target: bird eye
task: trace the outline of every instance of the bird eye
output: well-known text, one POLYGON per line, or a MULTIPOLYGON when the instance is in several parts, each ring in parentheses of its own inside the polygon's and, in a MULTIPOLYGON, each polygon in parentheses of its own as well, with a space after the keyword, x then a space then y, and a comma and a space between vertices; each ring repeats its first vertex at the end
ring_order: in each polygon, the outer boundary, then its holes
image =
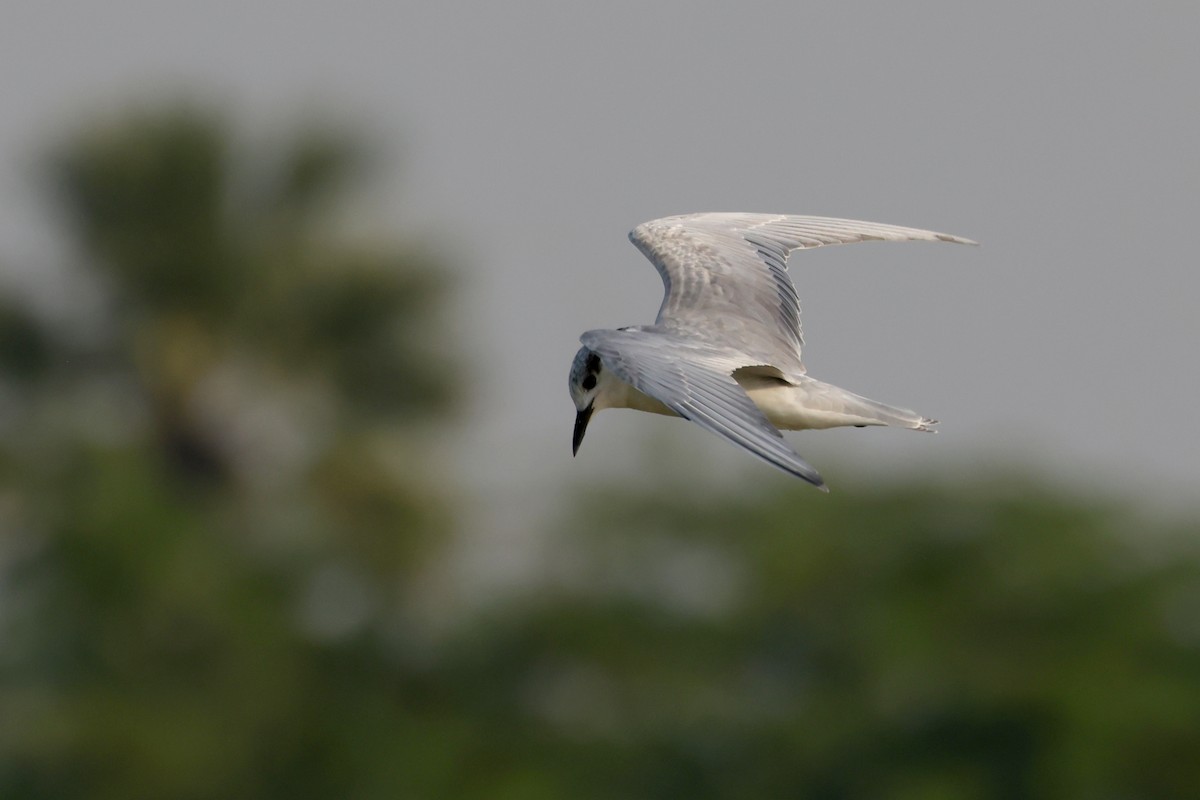
POLYGON ((595 388, 597 381, 594 375, 589 374, 584 378, 582 382, 582 386, 585 390, 589 391, 595 388))

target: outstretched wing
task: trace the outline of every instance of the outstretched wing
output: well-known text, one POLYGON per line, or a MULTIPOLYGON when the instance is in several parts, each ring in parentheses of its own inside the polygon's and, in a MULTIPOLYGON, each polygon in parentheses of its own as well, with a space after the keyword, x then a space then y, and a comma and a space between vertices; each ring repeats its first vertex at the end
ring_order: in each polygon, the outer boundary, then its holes
POLYGON ((656 324, 740 349, 754 362, 776 367, 785 373, 803 373, 801 349, 803 343, 798 296, 786 271, 787 258, 793 250, 873 240, 888 241, 924 240, 976 244, 970 240, 936 232, 861 221, 819 217, 740 213, 702 213, 662 218, 638 225, 630 234, 631 241, 652 262, 662 277, 665 293, 656 324))
POLYGON ((818 471, 795 453, 782 436, 732 377, 732 371, 746 364, 737 354, 723 352, 719 348, 662 331, 642 330, 592 330, 581 335, 581 342, 590 350, 598 354, 605 367, 640 391, 660 401, 677 414, 733 442, 774 466, 826 490, 818 471))

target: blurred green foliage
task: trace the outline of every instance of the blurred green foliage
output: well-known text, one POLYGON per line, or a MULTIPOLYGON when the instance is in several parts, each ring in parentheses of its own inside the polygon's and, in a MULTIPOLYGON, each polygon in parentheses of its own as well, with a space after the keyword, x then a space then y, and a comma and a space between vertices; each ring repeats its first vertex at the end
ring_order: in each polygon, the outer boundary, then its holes
POLYGON ((806 492, 751 491, 715 498, 682 496, 678 486, 601 492, 590 498, 568 529, 582 530, 585 544, 561 555, 562 590, 480 625, 476 669, 509 677, 512 715, 522 709, 542 726, 526 743, 528 759, 554 741, 546 770, 561 777, 543 796, 604 797, 1023 798, 1190 797, 1200 788, 1200 554, 1194 526, 1151 526, 1115 505, 1080 502, 1023 485, 982 483, 951 487, 845 488, 825 498, 806 492), (570 763, 575 774, 550 766, 570 763))
POLYGON ((366 173, 360 149, 326 130, 303 130, 262 147, 243 146, 218 115, 178 109, 133 115, 84 131, 55 150, 46 169, 60 217, 80 260, 78 291, 96 295, 88 315, 56 313, 7 298, 0 311, 0 798, 1188 798, 1200 796, 1200 559, 1196 526, 1147 521, 1115 501, 1088 500, 1004 481, 949 486, 847 487, 827 497, 794 485, 690 497, 683 485, 599 489, 576 498, 553 532, 541 579, 443 627, 430 626, 421 584, 433 579, 455 526, 447 476, 430 467, 430 432, 452 419, 458 386, 422 331, 438 324, 448 270, 413 245, 347 240, 335 223, 348 193, 366 173))
POLYGON ((449 271, 415 245, 346 241, 335 219, 363 166, 357 148, 328 132, 303 131, 258 148, 241 147, 220 117, 188 108, 138 114, 81 132, 50 155, 47 182, 79 261, 79 290, 95 293, 93 320, 7 301, 0 308, 2 388, 0 598, 0 797, 133 797, 336 796, 348 784, 391 786, 397 752, 417 733, 403 710, 382 698, 404 693, 409 580, 427 568, 453 524, 422 436, 451 412, 456 389, 443 354, 420 331, 437 323, 449 271))

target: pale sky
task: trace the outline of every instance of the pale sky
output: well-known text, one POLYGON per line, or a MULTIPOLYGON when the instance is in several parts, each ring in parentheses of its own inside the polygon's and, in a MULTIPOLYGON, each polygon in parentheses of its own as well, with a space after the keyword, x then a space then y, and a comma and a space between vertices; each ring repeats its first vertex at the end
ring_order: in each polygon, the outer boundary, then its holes
POLYGON ((789 479, 692 425, 626 411, 597 415, 577 460, 569 454, 574 409, 565 391, 568 365, 584 329, 652 322, 661 296, 660 278, 625 238, 637 222, 666 214, 720 210, 822 214, 928 228, 977 239, 983 246, 867 244, 796 254, 790 267, 803 303, 809 372, 818 378, 942 420, 938 437, 878 428, 788 435, 836 491, 857 475, 956 470, 990 454, 1074 485, 1105 484, 1131 495, 1172 503, 1200 486, 1200 298, 1195 252, 1200 200, 1200 5, 1193 3, 875 3, 517 2, 499 3, 44 1, 6 3, 0 52, 0 264, 38 270, 55 255, 50 226, 29 191, 38 144, 92 114, 183 93, 229 106, 252 132, 315 112, 344 116, 391 156, 373 227, 420 231, 443 240, 461 278, 450 335, 469 349, 469 419, 447 449, 472 487, 499 502, 542 504, 562 483, 624 475, 635 481, 681 457, 715 483, 733 474, 786 483, 789 479), (666 448, 667 458, 647 457, 644 440, 666 448))

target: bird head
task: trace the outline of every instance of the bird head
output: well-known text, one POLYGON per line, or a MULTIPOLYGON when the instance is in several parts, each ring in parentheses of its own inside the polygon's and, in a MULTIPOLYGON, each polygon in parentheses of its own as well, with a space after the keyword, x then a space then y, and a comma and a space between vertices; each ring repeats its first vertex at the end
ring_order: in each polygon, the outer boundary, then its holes
POLYGON ((596 408, 596 401, 603 369, 601 361, 597 354, 585 347, 577 352, 572 363, 569 378, 569 391, 577 412, 572 442, 573 454, 577 453, 584 436, 589 421, 596 408))

